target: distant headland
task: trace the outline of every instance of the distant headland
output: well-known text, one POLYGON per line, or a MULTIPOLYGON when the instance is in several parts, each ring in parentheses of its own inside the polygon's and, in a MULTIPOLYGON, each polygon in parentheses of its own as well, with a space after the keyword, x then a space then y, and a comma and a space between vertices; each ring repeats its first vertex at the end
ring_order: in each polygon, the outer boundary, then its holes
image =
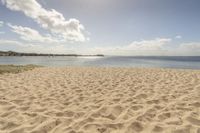
POLYGON ((89 55, 74 54, 50 54, 36 53, 25 53, 21 52, 9 51, 0 51, 0 56, 76 56, 74 57, 81 56, 105 56, 103 54, 89 55))

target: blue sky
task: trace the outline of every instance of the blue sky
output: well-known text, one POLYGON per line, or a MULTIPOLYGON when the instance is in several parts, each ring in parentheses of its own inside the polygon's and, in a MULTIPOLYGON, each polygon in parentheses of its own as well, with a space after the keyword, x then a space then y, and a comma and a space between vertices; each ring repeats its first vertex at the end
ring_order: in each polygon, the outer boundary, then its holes
POLYGON ((70 53, 93 54, 126 55, 200 55, 200 0, 55 0, 1 0, 0 7, 0 50, 12 50, 24 52, 55 53, 70 53))

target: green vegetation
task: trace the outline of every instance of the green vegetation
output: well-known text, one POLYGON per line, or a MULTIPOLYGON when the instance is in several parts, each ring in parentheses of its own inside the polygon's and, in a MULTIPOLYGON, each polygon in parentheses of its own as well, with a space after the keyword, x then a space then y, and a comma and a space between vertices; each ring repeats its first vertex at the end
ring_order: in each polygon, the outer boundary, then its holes
POLYGON ((17 65, 0 65, 0 74, 7 73, 19 73, 24 71, 31 70, 37 67, 39 66, 33 65, 24 65, 26 66, 20 65, 15 66, 17 65))
POLYGON ((49 54, 35 53, 23 53, 12 51, 0 51, 0 56, 72 56, 76 57, 81 56, 105 56, 102 54, 90 55, 86 55, 72 54, 49 54))

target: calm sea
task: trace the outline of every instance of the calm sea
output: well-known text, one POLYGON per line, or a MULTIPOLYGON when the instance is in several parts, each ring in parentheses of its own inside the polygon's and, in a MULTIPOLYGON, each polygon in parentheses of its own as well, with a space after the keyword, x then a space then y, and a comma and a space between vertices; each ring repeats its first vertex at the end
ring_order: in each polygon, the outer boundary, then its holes
POLYGON ((200 56, 171 56, 170 57, 166 56, 115 56, 95 57, 61 57, 45 57, 39 56, 35 57, 29 56, 31 57, 25 56, 23 57, 0 57, 0 64, 10 64, 19 65, 32 64, 46 66, 93 66, 114 67, 151 67, 170 68, 174 68, 195 69, 200 69, 200 56))

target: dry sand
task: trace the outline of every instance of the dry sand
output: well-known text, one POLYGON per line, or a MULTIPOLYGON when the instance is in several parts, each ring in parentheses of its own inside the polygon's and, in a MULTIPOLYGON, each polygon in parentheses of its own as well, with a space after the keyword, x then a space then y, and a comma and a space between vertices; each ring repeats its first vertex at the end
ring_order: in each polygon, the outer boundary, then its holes
POLYGON ((6 74, 0 75, 0 133, 77 133, 155 133, 200 133, 200 71, 194 70, 146 69, 142 68, 104 68, 70 67, 68 68, 37 68, 33 70, 17 74, 6 74))

